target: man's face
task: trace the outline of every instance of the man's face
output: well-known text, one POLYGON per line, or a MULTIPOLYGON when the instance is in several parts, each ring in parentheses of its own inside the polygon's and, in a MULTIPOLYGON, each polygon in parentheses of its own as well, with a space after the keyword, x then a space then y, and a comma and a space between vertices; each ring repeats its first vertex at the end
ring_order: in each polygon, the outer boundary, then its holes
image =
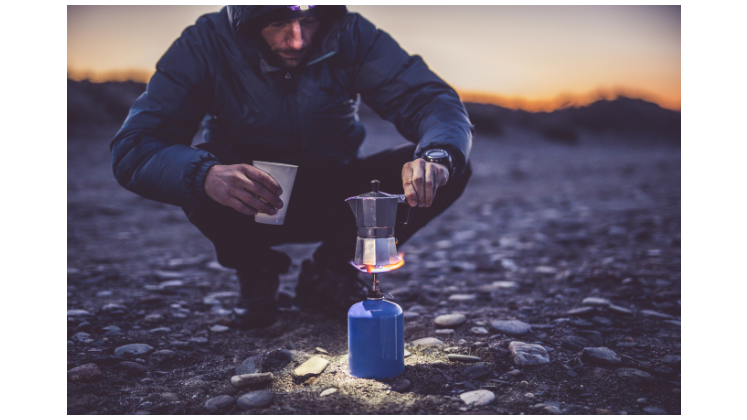
POLYGON ((269 46, 274 56, 281 66, 287 68, 292 68, 298 66, 310 50, 313 38, 320 26, 320 22, 318 18, 314 17, 306 17, 287 21, 273 22, 261 30, 261 35, 269 46))

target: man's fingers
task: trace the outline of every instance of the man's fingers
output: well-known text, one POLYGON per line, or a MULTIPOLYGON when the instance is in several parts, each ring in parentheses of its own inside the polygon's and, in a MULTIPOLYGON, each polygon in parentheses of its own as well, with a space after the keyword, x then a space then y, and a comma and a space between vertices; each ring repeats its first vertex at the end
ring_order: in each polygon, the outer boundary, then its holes
POLYGON ((403 188, 407 202, 411 207, 415 207, 417 204, 417 194, 414 187, 412 183, 413 179, 412 180, 413 174, 412 163, 408 162, 403 166, 402 175, 403 184, 403 188))
POLYGON ((273 193, 279 197, 282 193, 282 189, 278 183, 267 173, 253 166, 246 164, 242 164, 241 167, 248 178, 257 181, 273 193))
POLYGON ((416 192, 418 198, 417 199, 418 207, 422 207, 425 206, 425 161, 421 159, 418 159, 413 162, 413 169, 412 184, 416 192))
POLYGON ((430 207, 432 204, 435 197, 436 190, 440 182, 438 178, 439 175, 438 170, 432 163, 426 163, 425 178, 424 190, 425 192, 425 207, 430 207))
POLYGON ((240 200, 234 197, 230 197, 228 200, 228 205, 240 213, 248 216, 252 216, 258 214, 257 210, 248 206, 240 200))
POLYGON ((275 181, 267 174, 255 168, 251 167, 254 170, 249 170, 242 165, 242 170, 235 180, 236 182, 235 187, 245 190, 259 197, 266 202, 278 209, 282 208, 283 204, 279 196, 280 194, 274 194, 278 191, 283 192, 282 191, 275 181), (268 178, 276 185, 268 187, 262 180, 268 178), (257 178, 252 178, 252 176, 257 176, 257 178))
POLYGON ((263 201, 253 194, 245 190, 236 190, 235 193, 235 198, 237 198, 245 204, 250 207, 262 213, 269 214, 276 214, 276 208, 263 201))

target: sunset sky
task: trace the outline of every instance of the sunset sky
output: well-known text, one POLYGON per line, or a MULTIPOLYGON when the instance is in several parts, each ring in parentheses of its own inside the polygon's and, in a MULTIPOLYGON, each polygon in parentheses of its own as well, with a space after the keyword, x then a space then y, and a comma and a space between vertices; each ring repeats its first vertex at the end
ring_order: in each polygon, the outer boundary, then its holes
MULTIPOLYGON (((667 108, 679 110, 681 101, 681 15, 679 6, 349 6, 349 10, 360 13, 380 28, 391 34, 408 53, 421 55, 431 68, 458 91, 463 99, 497 103, 501 105, 532 110, 550 110, 563 105, 587 103, 599 97, 613 97, 618 93, 649 100, 667 108)), ((146 82, 154 70, 156 62, 186 26, 192 24, 202 14, 220 10, 221 6, 67 6, 67 54, 68 76, 77 79, 88 78, 97 81, 132 78, 146 82)))

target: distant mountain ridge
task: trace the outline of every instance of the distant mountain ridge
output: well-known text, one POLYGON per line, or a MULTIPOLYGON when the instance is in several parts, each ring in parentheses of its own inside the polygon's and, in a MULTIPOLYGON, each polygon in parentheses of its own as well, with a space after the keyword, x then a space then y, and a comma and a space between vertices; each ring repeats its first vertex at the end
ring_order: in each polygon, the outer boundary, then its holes
MULTIPOLYGON (((583 107, 565 108, 550 112, 532 112, 510 109, 490 104, 464 103, 477 134, 499 138, 511 128, 535 132, 548 140, 570 144, 577 143, 584 133, 620 135, 633 140, 637 138, 679 145, 681 134, 681 112, 665 109, 644 100, 619 97, 613 100, 601 100, 583 107)), ((135 82, 116 82, 94 83, 87 81, 67 80, 68 127, 74 128, 92 124, 121 124, 126 117, 131 105, 145 90, 146 84, 135 82)), ((373 111, 362 105, 360 112, 361 120, 373 117, 373 111)))

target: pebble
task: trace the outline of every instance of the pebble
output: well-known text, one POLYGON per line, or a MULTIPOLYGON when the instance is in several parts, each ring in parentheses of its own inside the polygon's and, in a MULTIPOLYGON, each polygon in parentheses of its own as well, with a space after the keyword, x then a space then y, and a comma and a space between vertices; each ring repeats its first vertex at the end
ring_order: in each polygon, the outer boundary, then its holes
POLYGON ((658 407, 645 407, 647 408, 643 408, 643 411, 648 414, 653 415, 668 415, 668 413, 664 410, 658 407))
POLYGON ((182 287, 186 284, 183 281, 179 280, 170 280, 159 283, 158 287, 166 289, 171 288, 177 288, 182 287))
POLYGON ((71 317, 92 316, 93 315, 89 312, 85 310, 75 309, 69 309, 71 310, 67 310, 67 317, 71 317))
POLYGON ((206 401, 205 406, 206 410, 213 411, 218 410, 230 407, 235 403, 235 399, 231 396, 227 395, 220 395, 210 399, 206 401))
POLYGON ((324 397, 328 395, 330 395, 338 391, 336 388, 331 388, 324 390, 321 394, 320 392, 320 397, 324 397))
POLYGON ((613 415, 614 413, 608 409, 596 408, 596 411, 598 415, 613 415))
POLYGON ((646 372, 637 369, 631 368, 620 368, 615 371, 618 377, 629 379, 637 380, 648 381, 653 379, 651 375, 646 372))
POLYGON ((532 393, 528 393, 524 394, 524 397, 529 398, 531 399, 535 397, 536 396, 532 393))
POLYGON ((211 327, 210 330, 211 331, 215 333, 220 333, 225 332, 230 330, 231 329, 227 326, 223 325, 215 325, 211 327))
POLYGON ((638 398, 636 402, 639 404, 647 404, 648 402, 649 401, 645 398, 638 398))
POLYGON ((72 335, 71 339, 75 342, 75 341, 79 342, 82 342, 88 339, 91 336, 87 333, 83 332, 78 332, 73 335, 72 335))
POLYGON ((489 404, 495 400, 495 394, 490 391, 481 389, 460 394, 460 398, 468 405, 475 406, 480 406, 489 404))
POLYGON ((426 337, 412 341, 412 345, 416 346, 431 347, 445 347, 445 343, 437 338, 431 337, 426 337))
POLYGON ((491 325, 492 328, 499 332, 507 335, 518 336, 524 335, 531 332, 531 326, 524 322, 516 320, 497 320, 499 321, 494 321, 491 325))
POLYGON ((147 354, 153 351, 153 347, 146 344, 129 344, 118 347, 114 350, 114 356, 137 356, 147 354))
POLYGON ((538 273, 545 274, 556 274, 558 270, 556 268, 548 266, 537 266, 534 271, 538 273))
POLYGON ((586 306, 590 306, 595 307, 593 306, 604 307, 609 307, 612 303, 608 300, 603 298, 595 297, 588 297, 584 299, 583 298, 582 305, 586 306))
POLYGON ((406 319, 411 319, 418 318, 421 316, 420 313, 408 311, 404 311, 403 314, 403 318, 406 319))
POLYGON ((167 280, 176 279, 184 277, 184 274, 179 272, 173 271, 159 270, 155 270, 154 274, 158 279, 163 280, 167 280))
POLYGON ((457 327, 463 324, 467 321, 466 317, 462 314, 449 314, 436 317, 434 321, 436 326, 444 328, 450 328, 457 327))
POLYGON ((172 329, 168 327, 157 327, 159 328, 154 328, 148 331, 149 334, 166 334, 172 332, 172 329))
POLYGON ((615 305, 611 305, 607 308, 611 311, 619 315, 629 316, 633 316, 633 311, 629 309, 615 305))
POLYGON ((410 357, 413 354, 407 350, 404 350, 404 358, 410 357))
POLYGON ((583 349, 582 354, 582 360, 591 363, 599 364, 606 365, 604 364, 613 365, 620 364, 621 360, 615 352, 605 347, 589 347, 583 349))
POLYGON ((123 361, 118 363, 115 367, 126 370, 138 372, 142 373, 146 373, 148 371, 147 367, 138 363, 127 361, 123 361))
POLYGON ((549 356, 546 350, 543 346, 536 344, 531 344, 516 341, 509 343, 509 349, 511 352, 513 358, 514 364, 521 366, 529 366, 545 364, 550 362, 549 356))
POLYGON ((586 316, 595 313, 595 309, 596 308, 587 306, 588 307, 585 307, 573 308, 566 312, 567 317, 568 316, 586 316))
POLYGON ((156 362, 156 363, 160 363, 166 360, 170 359, 174 357, 176 353, 174 351, 170 350, 160 350, 151 354, 149 357, 150 360, 156 362))
POLYGON ((471 365, 465 368, 464 371, 467 375, 468 379, 472 379, 471 380, 483 378, 491 373, 491 370, 487 364, 481 362, 473 365, 471 365))
POLYGON ((153 314, 149 314, 144 317, 143 322, 149 324, 156 324, 164 320, 164 316, 162 314, 154 313, 153 314))
POLYGON ((454 302, 472 302, 476 301, 477 297, 477 295, 473 294, 454 294, 449 296, 448 300, 454 302))
POLYGON ((486 328, 482 327, 472 327, 469 331, 476 335, 485 335, 489 334, 488 330, 486 328))
POLYGON ((273 374, 269 372, 265 373, 256 373, 244 374, 232 376, 230 380, 232 385, 237 388, 242 388, 247 386, 265 383, 273 381, 273 374))
POLYGON ((321 374, 325 370, 329 363, 329 361, 325 359, 320 356, 313 356, 293 371, 293 376, 299 379, 303 379, 321 374))
POLYGON ((561 410, 558 407, 551 405, 547 406, 545 406, 544 409, 547 412, 551 414, 558 415, 562 414, 561 410))
POLYGON ((681 356, 679 355, 668 355, 661 359, 663 363, 673 367, 680 367, 681 365, 681 356))
POLYGON ((648 317, 652 317, 662 319, 671 319, 675 318, 671 315, 651 310, 640 310, 641 314, 648 317))
POLYGON ((507 374, 512 376, 515 377, 521 376, 524 373, 520 370, 518 369, 514 369, 508 372, 507 373, 507 374))
POLYGON ((561 346, 569 350, 575 351, 579 351, 586 347, 588 347, 592 344, 586 339, 581 337, 575 336, 566 336, 561 339, 561 346))
POLYGON ((115 303, 108 303, 101 308, 102 311, 107 313, 108 314, 113 315, 117 315, 126 313, 129 309, 127 307, 121 304, 115 303))
POLYGON ((235 375, 239 375, 259 373, 261 372, 261 364, 258 357, 253 356, 246 359, 237 367, 235 371, 235 375))
POLYGON ((118 326, 114 325, 110 325, 100 329, 103 331, 121 331, 121 328, 118 326))
POLYGON ((98 366, 93 363, 89 363, 71 369, 67 371, 67 377, 68 381, 75 382, 91 381, 99 379, 101 376, 101 372, 98 366))
POLYGON ((238 398, 236 403, 239 408, 245 410, 255 408, 260 408, 265 407, 271 404, 274 398, 274 394, 270 391, 266 390, 260 390, 245 394, 238 398))
POLYGON ((408 379, 404 378, 399 378, 391 388, 393 391, 402 393, 406 391, 410 388, 411 384, 411 383, 408 379))
POLYGON ((469 363, 480 362, 481 360, 479 357, 466 355, 456 354, 448 354, 447 357, 450 361, 456 361, 465 363, 469 363))

